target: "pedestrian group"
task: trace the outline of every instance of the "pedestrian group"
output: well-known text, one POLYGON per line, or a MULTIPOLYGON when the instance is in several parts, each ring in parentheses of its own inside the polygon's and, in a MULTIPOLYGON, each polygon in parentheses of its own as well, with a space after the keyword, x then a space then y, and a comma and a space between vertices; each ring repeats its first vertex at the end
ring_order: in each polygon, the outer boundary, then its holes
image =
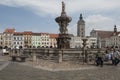
POLYGON ((117 66, 120 61, 120 51, 118 50, 113 49, 108 51, 107 49, 104 54, 103 52, 102 54, 101 50, 98 50, 98 51, 95 58, 96 66, 101 66, 102 67, 104 62, 108 62, 111 61, 111 64, 115 66, 117 66))

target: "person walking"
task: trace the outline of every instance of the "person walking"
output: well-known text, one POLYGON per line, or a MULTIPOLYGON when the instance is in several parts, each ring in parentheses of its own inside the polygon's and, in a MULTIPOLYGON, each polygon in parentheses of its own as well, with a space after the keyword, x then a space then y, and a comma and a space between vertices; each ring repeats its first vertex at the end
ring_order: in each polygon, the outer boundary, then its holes
POLYGON ((101 65, 99 66, 103 67, 103 54, 99 49, 96 55, 96 66, 97 66, 101 65))
POLYGON ((112 55, 112 65, 113 65, 117 66, 120 61, 120 52, 115 50, 114 48, 112 55))

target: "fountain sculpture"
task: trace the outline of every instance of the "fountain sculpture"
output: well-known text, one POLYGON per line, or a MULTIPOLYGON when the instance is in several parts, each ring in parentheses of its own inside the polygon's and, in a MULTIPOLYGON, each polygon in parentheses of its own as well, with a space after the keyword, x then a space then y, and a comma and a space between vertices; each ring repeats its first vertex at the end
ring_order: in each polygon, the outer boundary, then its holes
POLYGON ((62 48, 65 49, 70 48, 70 42, 69 42, 71 38, 69 36, 67 27, 69 22, 71 22, 72 18, 67 16, 65 10, 65 4, 66 3, 62 2, 62 9, 61 16, 58 17, 54 20, 58 23, 59 27, 59 31, 60 31, 59 35, 57 39, 57 46, 60 50, 62 48))

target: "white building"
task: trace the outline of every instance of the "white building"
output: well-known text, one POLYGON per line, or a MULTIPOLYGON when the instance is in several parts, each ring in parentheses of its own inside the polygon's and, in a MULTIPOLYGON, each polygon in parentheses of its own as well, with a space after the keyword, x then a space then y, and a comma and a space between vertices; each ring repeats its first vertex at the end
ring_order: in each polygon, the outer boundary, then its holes
POLYGON ((51 46, 50 43, 50 37, 49 33, 41 33, 41 47, 50 47, 51 46))
POLYGON ((70 44, 70 48, 82 48, 82 46, 83 40, 82 42, 81 37, 79 37, 73 36, 75 37, 71 37, 70 44))
MULTIPOLYGON (((83 40, 82 39, 84 38, 78 37, 71 37, 70 43, 70 47, 73 48, 82 48, 83 46, 83 40)), ((87 37, 86 40, 87 38, 86 44, 87 48, 96 48, 97 46, 97 38, 93 37, 87 37)))
POLYGON ((56 48, 57 46, 57 42, 58 34, 49 34, 50 36, 50 47, 56 48))
POLYGON ((5 29, 5 31, 3 33, 3 47, 10 48, 12 47, 12 41, 13 35, 15 31, 15 29, 5 29))
POLYGON ((88 37, 87 40, 88 38, 87 43, 88 48, 97 48, 97 38, 95 37, 88 37))
POLYGON ((12 48, 20 49, 19 48, 21 47, 22 49, 24 46, 24 41, 23 32, 15 32, 13 35, 12 44, 12 48))
POLYGON ((42 47, 42 42, 40 41, 42 41, 41 34, 42 33, 32 33, 32 47, 39 48, 37 47, 42 47))

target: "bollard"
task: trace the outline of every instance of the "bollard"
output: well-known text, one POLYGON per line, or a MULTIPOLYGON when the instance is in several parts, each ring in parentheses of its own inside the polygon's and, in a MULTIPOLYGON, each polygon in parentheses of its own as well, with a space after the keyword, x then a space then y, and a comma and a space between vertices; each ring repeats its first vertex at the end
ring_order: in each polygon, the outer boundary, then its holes
POLYGON ((60 51, 58 55, 58 62, 61 63, 62 61, 62 51, 60 51))
POLYGON ((37 59, 36 54, 37 53, 33 52, 33 61, 36 61, 37 59))

